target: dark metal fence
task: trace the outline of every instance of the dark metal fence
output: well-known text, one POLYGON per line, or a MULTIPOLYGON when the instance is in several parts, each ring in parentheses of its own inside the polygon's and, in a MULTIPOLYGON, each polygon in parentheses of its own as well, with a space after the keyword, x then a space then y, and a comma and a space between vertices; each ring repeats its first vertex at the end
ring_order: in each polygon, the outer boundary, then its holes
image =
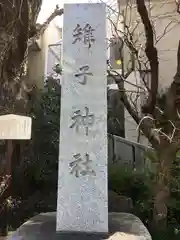
POLYGON ((108 138, 108 160, 109 164, 120 164, 129 168, 140 170, 142 170, 148 167, 149 169, 151 166, 151 162, 147 160, 146 153, 148 149, 154 150, 152 149, 144 146, 138 143, 133 142, 121 137, 114 135, 110 135, 109 133, 108 138))

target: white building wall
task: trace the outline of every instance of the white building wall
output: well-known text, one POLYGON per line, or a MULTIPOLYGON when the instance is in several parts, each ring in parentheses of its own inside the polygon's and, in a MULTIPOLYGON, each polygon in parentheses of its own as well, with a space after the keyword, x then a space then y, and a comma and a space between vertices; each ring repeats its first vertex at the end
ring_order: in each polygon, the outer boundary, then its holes
POLYGON ((48 58, 49 45, 57 43, 62 39, 62 31, 57 25, 53 20, 44 33, 41 37, 41 49, 38 51, 32 51, 29 53, 28 64, 28 80, 33 83, 37 85, 39 88, 43 88, 44 84, 44 80, 46 72, 47 72, 48 58))

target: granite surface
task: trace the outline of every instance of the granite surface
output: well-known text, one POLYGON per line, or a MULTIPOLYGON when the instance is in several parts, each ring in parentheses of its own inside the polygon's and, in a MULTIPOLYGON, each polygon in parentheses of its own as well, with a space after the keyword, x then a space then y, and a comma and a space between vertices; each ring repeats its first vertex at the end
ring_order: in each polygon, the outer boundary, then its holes
POLYGON ((57 209, 57 231, 66 231, 73 230, 91 232, 108 232, 107 173, 107 90, 106 67, 106 11, 105 4, 64 4, 63 47, 62 61, 63 67, 61 105, 59 156, 58 190, 57 209))
POLYGON ((50 213, 43 213, 36 216, 31 219, 27 222, 22 225, 12 236, 7 239, 10 240, 90 240, 88 239, 95 240, 100 240, 104 239, 109 240, 152 240, 151 236, 146 228, 140 220, 140 219, 133 215, 128 213, 109 213, 109 234, 99 234, 99 235, 91 233, 92 234, 78 233, 56 233, 56 212, 50 213))

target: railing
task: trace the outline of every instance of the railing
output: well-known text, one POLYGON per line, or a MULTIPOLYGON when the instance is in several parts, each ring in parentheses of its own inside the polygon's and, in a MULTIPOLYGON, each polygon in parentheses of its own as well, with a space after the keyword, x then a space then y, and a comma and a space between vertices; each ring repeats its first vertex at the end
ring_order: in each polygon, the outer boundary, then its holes
POLYGON ((132 169, 143 170, 146 168, 151 168, 152 163, 146 158, 146 153, 148 149, 154 150, 152 149, 144 146, 138 143, 133 142, 118 136, 108 134, 108 163, 111 164, 120 164, 127 167, 132 169))

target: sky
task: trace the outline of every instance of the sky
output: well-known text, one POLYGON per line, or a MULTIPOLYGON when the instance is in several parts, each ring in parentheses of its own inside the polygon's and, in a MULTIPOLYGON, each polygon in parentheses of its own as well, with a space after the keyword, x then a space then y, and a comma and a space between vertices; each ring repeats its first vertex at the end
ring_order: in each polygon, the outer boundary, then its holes
MULTIPOLYGON (((38 19, 38 23, 40 23, 42 24, 54 10, 57 4, 58 4, 60 8, 63 8, 64 3, 83 3, 102 2, 102 1, 102 0, 43 0, 42 8, 41 9, 38 19)), ((55 20, 57 24, 61 27, 62 27, 63 21, 63 17, 57 17, 55 20)), ((110 5, 114 4, 115 1, 116 3, 116 0, 103 0, 103 3, 104 2, 110 5)))

